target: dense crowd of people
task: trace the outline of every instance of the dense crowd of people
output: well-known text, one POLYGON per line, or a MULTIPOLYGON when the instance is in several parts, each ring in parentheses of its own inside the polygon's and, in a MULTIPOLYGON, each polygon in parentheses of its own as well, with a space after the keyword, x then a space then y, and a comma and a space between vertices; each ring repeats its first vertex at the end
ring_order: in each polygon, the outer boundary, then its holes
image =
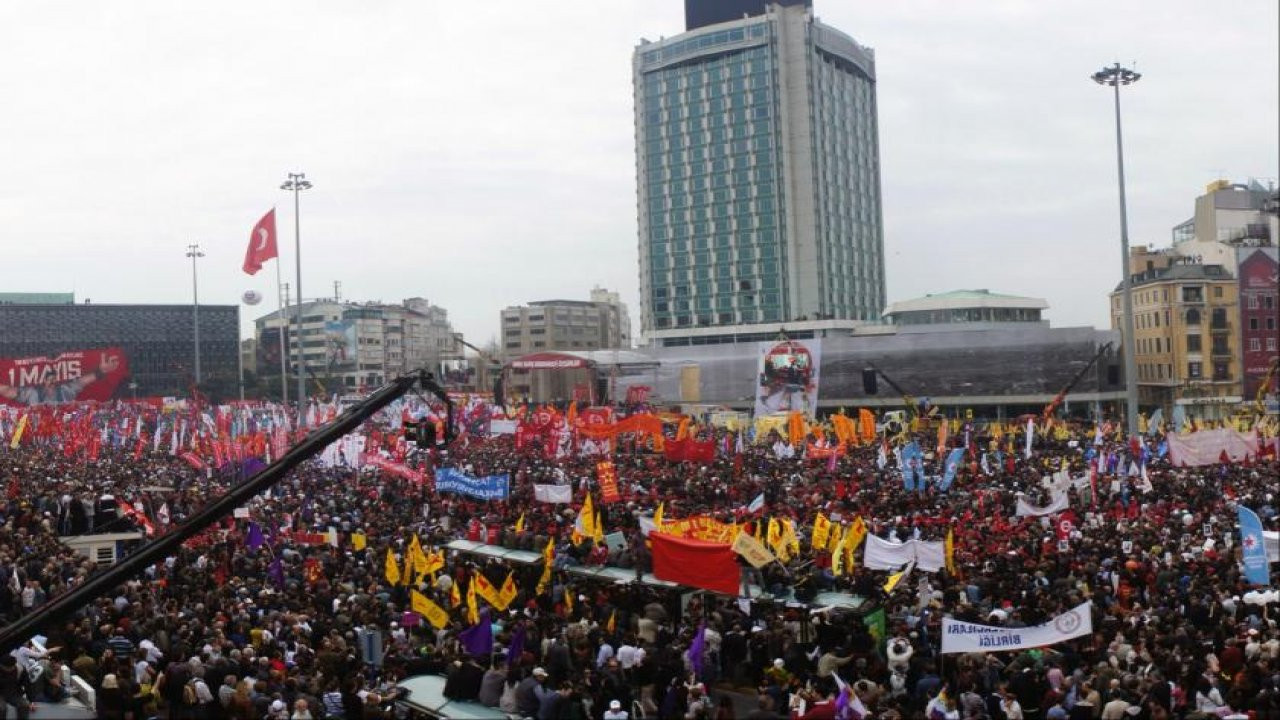
MULTIPOLYGON (((937 449, 933 432, 906 435, 929 449, 922 459, 928 487, 908 489, 896 460, 876 441, 823 461, 777 450, 779 436, 739 445, 724 429, 701 428, 718 452, 708 463, 674 462, 625 440, 614 457, 619 498, 603 504, 593 457, 516 446, 511 436, 472 438, 403 459, 424 469, 451 467, 476 477, 508 473, 511 491, 505 502, 435 492, 429 481, 371 466, 307 464, 162 563, 91 604, 0 664, 0 700, 9 706, 67 702, 66 668, 94 688, 102 718, 397 718, 398 681, 420 674, 446 675, 444 694, 526 718, 875 718, 1147 720, 1250 714, 1258 719, 1280 718, 1280 602, 1248 585, 1241 571, 1234 507, 1244 503, 1274 526, 1280 470, 1275 457, 1175 468, 1153 437, 1133 443, 1086 428, 1041 435, 1031 449, 958 433, 937 449), (652 584, 601 582, 574 569, 605 564, 644 573, 652 569, 644 524, 661 505, 667 521, 700 516, 746 527, 787 519, 797 531, 799 551, 746 576, 759 586, 745 599, 652 584), (954 540, 954 571, 916 572, 886 592, 886 573, 855 564, 835 573, 829 547, 810 545, 817 514, 845 526, 859 517, 876 538, 954 540), (1010 628, 1037 625, 1087 601, 1092 605, 1093 634, 1049 647, 1007 652, 941 655, 938 633, 943 616, 1010 628), (431 553, 457 539, 479 540, 551 556, 551 569, 451 551, 429 573, 412 570, 416 543, 431 553), (1088 478, 1066 484, 1068 514, 1019 517, 1016 504, 1049 505, 1052 477, 1088 478), (479 582, 499 588, 509 577, 517 594, 502 608, 480 599, 475 620, 468 597, 479 582), (580 506, 590 492, 610 543, 576 533, 580 506), (534 484, 570 486, 572 503, 550 504, 535 499, 534 484), (937 480, 952 446, 966 449, 966 459, 944 491, 937 480), (816 604, 820 591, 862 599, 843 608, 816 604), (444 612, 444 619, 413 610, 422 599, 444 612), (388 550, 400 577, 388 577, 388 550)), ((235 467, 206 471, 165 453, 104 449, 96 460, 69 457, 48 443, 0 449, 9 484, 0 532, 0 568, 10 592, 0 592, 0 615, 10 622, 91 576, 96 567, 60 542, 59 535, 139 527, 135 513, 158 527, 179 523, 242 478, 235 467)), ((386 427, 371 433, 366 452, 394 455, 403 442, 386 427)))

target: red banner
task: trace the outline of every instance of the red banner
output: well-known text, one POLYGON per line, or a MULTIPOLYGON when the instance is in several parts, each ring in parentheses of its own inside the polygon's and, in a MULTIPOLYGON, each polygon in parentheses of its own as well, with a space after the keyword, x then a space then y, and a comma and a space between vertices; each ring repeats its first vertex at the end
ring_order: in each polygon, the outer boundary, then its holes
POLYGON ((52 357, 44 356, 0 359, 0 403, 18 405, 56 404, 80 401, 109 401, 120 384, 128 375, 127 360, 121 348, 108 348, 67 352, 52 357))
POLYGON ((739 590, 740 572, 736 557, 729 544, 708 542, 674 537, 652 531, 649 536, 652 546, 653 567, 655 576, 663 580, 714 591, 735 597, 739 590))
POLYGON ((597 476, 601 489, 601 499, 602 503, 613 503, 621 500, 618 490, 617 483, 616 470, 612 462, 605 461, 597 464, 597 476))
POLYGON ((675 462, 684 462, 709 463, 714 462, 716 449, 714 441, 699 441, 687 439, 683 440, 667 440, 665 444, 665 455, 668 460, 675 462))
POLYGON ((400 463, 392 462, 377 455, 367 454, 363 457, 363 464, 374 466, 387 473, 421 484, 426 481, 425 474, 421 471, 410 468, 400 463))

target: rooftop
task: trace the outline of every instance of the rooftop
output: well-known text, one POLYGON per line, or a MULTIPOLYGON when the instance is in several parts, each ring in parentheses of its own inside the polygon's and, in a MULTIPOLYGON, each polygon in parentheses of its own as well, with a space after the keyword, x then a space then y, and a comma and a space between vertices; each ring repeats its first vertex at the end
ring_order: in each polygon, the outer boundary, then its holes
POLYGON ((905 312, 966 309, 1003 308, 1044 310, 1048 308, 1048 303, 1043 299, 994 293, 986 289, 960 289, 892 303, 884 312, 885 317, 905 312))

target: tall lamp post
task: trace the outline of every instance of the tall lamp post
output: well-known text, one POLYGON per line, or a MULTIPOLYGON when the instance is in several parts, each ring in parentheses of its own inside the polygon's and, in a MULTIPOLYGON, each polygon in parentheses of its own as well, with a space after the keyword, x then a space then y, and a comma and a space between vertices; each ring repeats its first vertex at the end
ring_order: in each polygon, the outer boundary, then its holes
POLYGON ((201 383, 201 367, 200 334, 198 302, 197 259, 204 256, 196 242, 187 246, 188 250, 185 257, 191 257, 192 263, 193 297, 194 354, 194 379, 197 386, 201 383))
POLYGON ((287 179, 280 187, 284 190, 292 191, 294 195, 295 215, 295 254, 296 262, 295 295, 297 302, 294 318, 295 338, 297 345, 298 373, 296 390, 298 407, 298 426, 305 425, 306 388, 305 383, 305 359, 302 338, 302 307, 300 233, 300 192, 313 188, 312 184, 307 180, 304 173, 291 173, 287 174, 287 179))
POLYGON ((1132 295, 1131 271, 1129 265, 1129 243, 1127 221, 1127 208, 1120 103, 1120 86, 1136 83, 1142 77, 1139 73, 1115 63, 1093 74, 1092 79, 1098 84, 1113 87, 1114 101, 1119 194, 1122 264, 1123 330, 1122 342, 1125 359, 1126 409, 1127 428, 1129 437, 1136 437, 1138 433, 1138 399, 1136 349, 1132 295))

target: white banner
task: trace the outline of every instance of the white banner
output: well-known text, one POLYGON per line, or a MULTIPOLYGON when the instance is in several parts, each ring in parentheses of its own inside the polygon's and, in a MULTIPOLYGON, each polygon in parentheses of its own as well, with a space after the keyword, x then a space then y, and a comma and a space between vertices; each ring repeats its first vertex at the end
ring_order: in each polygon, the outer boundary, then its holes
POLYGON ((1268 561, 1272 563, 1280 562, 1280 532, 1263 530, 1264 545, 1267 555, 1268 561))
POLYGON ((1027 649, 1047 646, 1092 633, 1091 603, 1086 602, 1056 617, 1044 624, 1030 627, 1010 628, 991 626, 965 622, 946 617, 942 621, 942 653, 993 652, 1027 649))
POLYGON ((490 422, 490 435, 514 435, 516 431, 517 421, 508 419, 492 419, 490 422))
POLYGON ((1017 499, 1017 505, 1016 516, 1031 516, 1036 517, 1050 515, 1065 511, 1069 506, 1069 497, 1065 494, 1057 494, 1049 505, 1042 507, 1034 506, 1028 501, 1024 495, 1019 495, 1017 499))
POLYGON ((910 562, 915 561, 917 569, 927 572, 936 572, 944 566, 945 551, 943 541, 930 542, 911 540, 905 543, 894 543, 869 534, 866 539, 866 549, 864 555, 864 567, 874 570, 890 570, 897 571, 910 562))
POLYGON ((1232 462, 1242 462, 1246 456, 1257 456, 1257 431, 1242 433, 1232 429, 1220 428, 1203 430, 1192 433, 1167 435, 1170 460, 1174 466, 1198 466, 1218 464, 1224 452, 1232 462))
POLYGON ((561 504, 568 504, 572 502, 572 487, 568 485, 554 485, 534 484, 535 500, 542 502, 561 504))

